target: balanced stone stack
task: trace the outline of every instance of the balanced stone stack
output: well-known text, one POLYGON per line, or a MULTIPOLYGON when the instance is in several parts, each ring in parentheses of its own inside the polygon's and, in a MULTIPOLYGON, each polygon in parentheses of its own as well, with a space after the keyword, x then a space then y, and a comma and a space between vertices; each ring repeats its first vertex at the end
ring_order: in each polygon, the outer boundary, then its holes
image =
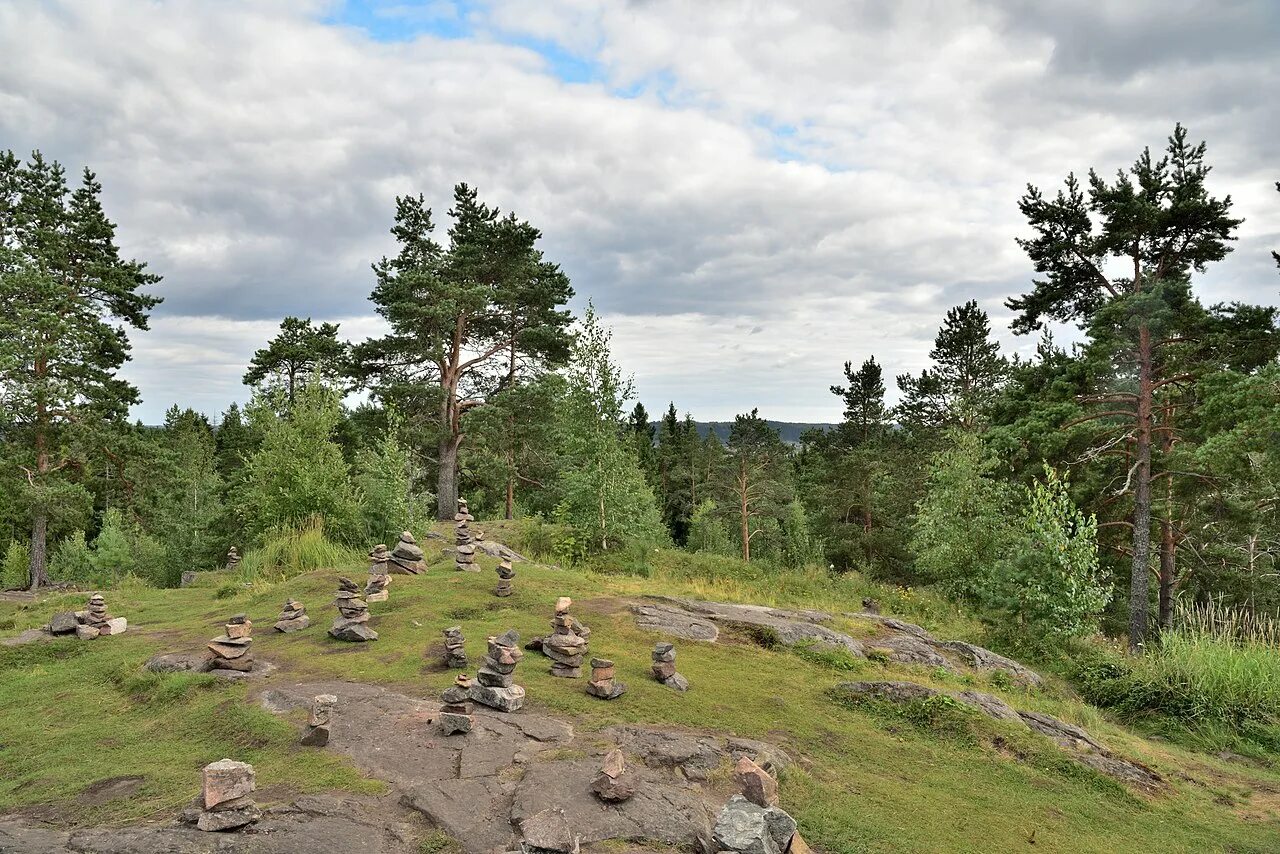
POLYGON ((307 728, 301 740, 301 745, 322 747, 328 744, 332 714, 338 698, 331 694, 322 694, 314 697, 311 713, 308 722, 307 728))
POLYGON ((238 566, 241 561, 241 558, 235 546, 231 546, 229 549, 226 560, 226 569, 233 572, 238 566))
POLYGON ((389 555, 386 569, 389 573, 400 574, 419 574, 425 571, 424 555, 422 550, 417 544, 411 532, 403 531, 400 535, 397 543, 389 555))
POLYGON ((223 759, 204 767, 202 793, 199 799, 201 810, 197 819, 197 829, 204 831, 224 831, 239 828, 258 820, 262 815, 251 796, 256 786, 254 769, 251 764, 223 759))
POLYGON ((335 601, 339 614, 329 631, 330 635, 336 639, 355 642, 361 642, 377 640, 378 634, 367 626, 369 618, 367 603, 361 598, 360 588, 348 578, 339 577, 339 589, 335 601))
POLYGON ((210 670, 231 670, 249 673, 253 667, 254 657, 250 647, 252 642, 251 634, 252 623, 245 614, 238 614, 230 618, 224 628, 225 634, 210 641, 207 646, 214 654, 208 665, 210 670))
POLYGON ((388 595, 387 587, 390 582, 390 577, 388 569, 390 554, 384 544, 378 544, 370 554, 369 577, 364 590, 366 602, 376 602, 387 601, 388 595))
POLYGON ((442 693, 442 705, 440 713, 440 723, 443 734, 447 736, 471 731, 474 723, 469 704, 473 687, 472 682, 466 674, 459 674, 454 684, 442 693))
POLYGON ((621 749, 615 748, 606 755, 600 773, 590 786, 590 791, 605 802, 616 803, 628 800, 636 793, 636 775, 627 771, 624 754, 621 749))
POLYGON ((455 562, 457 571, 475 571, 474 558, 476 549, 469 528, 469 524, 473 519, 468 510, 466 499, 458 498, 458 509, 455 515, 455 562))
POLYGON ((471 701, 508 713, 522 708, 525 693, 524 687, 513 684, 513 674, 519 661, 523 658, 523 653, 519 648, 519 635, 513 628, 500 636, 488 638, 488 648, 484 663, 478 671, 476 682, 470 688, 469 694, 471 701))
POLYGON ((615 665, 612 660, 594 657, 591 661, 592 674, 586 688, 588 694, 606 700, 613 700, 625 693, 626 689, 625 685, 615 680, 615 665))
POLYGON ((106 636, 124 633, 127 627, 127 620, 122 617, 112 618, 108 612, 104 597, 99 593, 95 593, 90 597, 86 610, 75 614, 77 624, 74 630, 80 639, 92 639, 100 636, 106 636))
POLYGON ((568 597, 560 597, 556 603, 556 612, 552 622, 553 634, 542 639, 541 651, 552 660, 550 671, 553 676, 564 678, 579 678, 582 674, 581 670, 588 648, 589 630, 567 612, 573 601, 568 597))
POLYGON ((652 665, 651 669, 655 679, 667 686, 681 692, 687 691, 689 685, 687 679, 681 674, 676 671, 675 659, 676 655, 673 644, 666 642, 660 642, 655 645, 652 655, 652 665))
POLYGON ((495 589, 495 595, 499 597, 509 597, 512 593, 512 580, 515 576, 515 572, 510 559, 503 558, 496 570, 498 576, 498 580, 495 589))
POLYGON ((468 662, 462 630, 460 626, 453 626, 443 630, 446 655, 445 662, 448 668, 468 668, 468 662))
POLYGON ((305 612, 305 606, 290 597, 284 605, 283 609, 274 625, 275 630, 286 633, 297 631, 308 627, 310 621, 305 612))

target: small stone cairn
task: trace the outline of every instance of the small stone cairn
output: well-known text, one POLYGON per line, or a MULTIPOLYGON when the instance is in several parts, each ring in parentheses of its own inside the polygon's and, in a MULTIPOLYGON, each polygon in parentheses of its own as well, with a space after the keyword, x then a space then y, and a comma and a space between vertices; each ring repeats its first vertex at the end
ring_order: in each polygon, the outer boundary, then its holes
POLYGON ((587 652, 590 630, 568 613, 573 601, 568 597, 558 597, 555 606, 555 614, 552 621, 553 633, 541 640, 541 651, 552 660, 550 671, 553 676, 564 678, 579 678, 582 674, 581 669, 587 652))
POLYGON ((515 571, 510 559, 503 558, 496 570, 498 577, 495 589, 495 595, 504 598, 512 595, 512 581, 515 576, 515 571))
POLYGON ((592 673, 586 688, 588 694, 604 700, 612 700, 624 695, 627 686, 615 680, 615 664, 612 660, 601 658, 592 658, 591 663, 592 673))
POLYGON ((426 567, 423 561, 424 555, 422 550, 417 544, 411 532, 403 531, 400 535, 397 543, 389 555, 386 569, 388 573, 417 575, 425 571, 426 567))
POLYGON ((390 556, 385 544, 377 544, 370 554, 369 576, 364 591, 365 602, 378 602, 387 601, 389 595, 387 589, 390 579, 388 567, 390 556))
POLYGON ((474 725, 474 721, 469 703, 473 686, 471 679, 465 674, 459 674, 456 678, 455 683, 442 693, 442 706, 440 712, 440 725, 444 736, 470 732, 474 725))
POLYGON ((127 620, 122 617, 111 617, 107 610, 105 599, 100 593, 93 593, 89 599, 86 610, 75 612, 65 612, 54 615, 49 625, 50 632, 54 634, 69 634, 73 632, 81 639, 92 639, 102 636, 122 634, 127 630, 127 620))
POLYGON ((474 520, 468 510, 467 503, 464 498, 457 498, 458 508, 454 518, 455 522, 455 562, 457 571, 476 571, 474 564, 474 559, 476 547, 469 529, 469 523, 474 520))
POLYGON ((713 838, 718 851, 746 854, 812 854, 811 850, 798 832, 795 820, 778 806, 778 785, 773 776, 746 755, 739 757, 734 769, 734 778, 743 793, 732 797, 721 811, 714 826, 713 838))
POLYGON ((329 631, 330 636, 340 640, 359 642, 378 640, 378 634, 367 626, 369 618, 367 603, 362 599, 360 589, 356 583, 345 577, 339 577, 339 589, 335 601, 339 614, 329 631))
POLYGON ((274 626, 275 630, 285 633, 289 633, 307 628, 311 622, 305 612, 305 606, 290 597, 286 602, 274 626))
POLYGON ((689 683, 683 675, 677 672, 675 662, 676 654, 673 644, 666 642, 660 642, 655 645, 652 655, 652 663, 651 670, 655 678, 661 683, 682 693, 688 689, 689 683))
POLYGON ((327 694, 322 694, 314 697, 307 728, 301 740, 301 745, 322 747, 328 744, 332 714, 338 700, 337 695, 327 694))
POLYGON ((443 630, 445 649, 446 653, 445 663, 448 668, 460 668, 464 669, 468 667, 468 660, 465 648, 465 643, 461 626, 453 626, 443 630))
POLYGON ((261 812, 251 797, 256 785, 253 765, 226 759, 204 766, 202 794, 198 800, 200 809, 196 823, 199 830, 212 832, 232 830, 257 821, 261 816, 261 812))
POLYGON ((523 652, 519 647, 519 635, 513 628, 500 636, 488 638, 488 650, 483 664, 478 671, 476 682, 470 686, 469 696, 472 701, 505 712, 514 712, 522 707, 526 689, 513 683, 513 674, 519 661, 523 658, 523 652))
POLYGON ((241 557, 238 552, 235 546, 230 546, 226 559, 226 570, 231 571, 236 570, 241 561, 241 557))
POLYGON ((208 665, 210 670, 229 670, 248 672, 253 669, 254 657, 250 647, 252 642, 251 634, 253 622, 244 614, 233 615, 224 627, 224 635, 211 640, 207 645, 213 656, 208 665))
POLYGON ((591 785, 590 791, 603 801, 611 803, 623 802, 629 799, 635 794, 636 788, 635 774, 627 772, 625 758, 622 749, 614 748, 605 757, 600 773, 591 785))

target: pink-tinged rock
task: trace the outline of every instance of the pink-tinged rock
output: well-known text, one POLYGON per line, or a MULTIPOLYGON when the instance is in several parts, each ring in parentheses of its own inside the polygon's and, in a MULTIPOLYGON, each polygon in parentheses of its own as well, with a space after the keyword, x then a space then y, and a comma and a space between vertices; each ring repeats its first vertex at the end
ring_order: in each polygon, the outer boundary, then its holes
POLYGON ((555 614, 562 614, 568 611, 572 604, 572 601, 570 597, 560 597, 556 600, 555 607, 555 614))
POLYGON ((737 762, 734 773, 735 779, 741 787, 744 797, 752 803, 762 807, 775 806, 778 802, 778 786, 775 779, 748 757, 744 755, 737 762))
POLYGON ((617 778, 625 771, 625 757, 621 749, 615 748, 606 755, 600 772, 611 778, 617 778))
POLYGON ((82 624, 77 626, 76 631, 77 638, 86 640, 97 638, 100 634, 99 628, 82 624))
POLYGON ((224 626, 226 636, 233 639, 250 637, 252 629, 252 623, 248 621, 244 623, 240 624, 227 624, 224 626))
POLYGON ((255 774, 252 765, 225 758, 205 766, 203 770, 203 805, 206 810, 212 809, 220 803, 245 796, 253 792, 255 788, 255 774))
POLYGON ((116 617, 108 620, 103 624, 98 627, 101 635, 116 635, 123 634, 127 629, 127 619, 123 617, 116 617))

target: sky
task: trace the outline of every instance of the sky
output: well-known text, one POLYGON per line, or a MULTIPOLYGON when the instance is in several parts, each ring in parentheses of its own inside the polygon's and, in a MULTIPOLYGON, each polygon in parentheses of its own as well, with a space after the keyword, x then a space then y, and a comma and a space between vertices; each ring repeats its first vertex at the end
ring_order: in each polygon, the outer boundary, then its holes
POLYGON ((75 172, 88 165, 98 174, 122 250, 164 277, 149 331, 132 334, 134 358, 124 372, 144 396, 134 415, 152 424, 172 402, 214 414, 248 395, 239 378, 287 314, 340 322, 342 337, 357 341, 382 331, 369 301, 372 261, 396 251, 390 230, 396 195, 423 193, 443 226, 453 184, 467 181, 489 202, 538 226, 546 257, 561 264, 574 283, 576 311, 590 299, 613 330, 614 352, 651 412, 674 403, 700 420, 724 420, 754 407, 778 421, 837 421, 842 407, 828 387, 842 380, 842 363, 875 356, 889 376, 921 370, 946 308, 974 298, 989 314, 1006 352, 1029 352, 1035 341, 1010 334, 1004 299, 1028 290, 1034 272, 1014 240, 1027 232, 1016 205, 1027 183, 1054 189, 1068 172, 1115 174, 1148 146, 1160 149, 1177 121, 1209 145, 1211 192, 1231 195, 1243 223, 1234 253, 1199 279, 1202 299, 1276 303, 1280 281, 1269 251, 1280 247, 1280 108, 1280 3, 1264 0, 1081 2, 1077 0, 742 1, 572 0, 406 3, 345 0, 82 0, 78 2, 0 2, 0 149, 41 150, 75 172))

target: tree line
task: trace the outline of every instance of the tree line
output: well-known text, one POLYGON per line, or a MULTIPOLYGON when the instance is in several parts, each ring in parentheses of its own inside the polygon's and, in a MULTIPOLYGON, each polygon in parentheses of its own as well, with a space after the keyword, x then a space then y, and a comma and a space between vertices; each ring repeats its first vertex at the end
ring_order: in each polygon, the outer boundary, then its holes
POLYGON ((726 441, 698 434, 692 415, 671 404, 654 420, 610 352, 609 333, 591 306, 576 320, 566 307, 574 293, 564 270, 543 255, 535 226, 487 204, 466 184, 456 186, 443 240, 422 195, 397 198, 392 229, 397 252, 372 264, 370 300, 390 331, 379 338, 348 344, 337 325, 289 316, 245 369, 251 401, 213 419, 174 405, 162 426, 128 422, 138 391, 117 375, 129 355, 129 333, 145 332, 159 277, 119 252, 96 177, 86 170, 74 190, 59 163, 0 155, 0 478, 0 525, 11 534, 6 581, 32 587, 128 571, 171 585, 182 569, 216 567, 230 544, 251 548, 292 525, 319 524, 333 541, 366 546, 407 527, 451 517, 460 490, 483 516, 542 519, 556 531, 554 549, 566 559, 638 562, 656 545, 732 556, 769 567, 857 571, 905 586, 931 583, 1027 632, 1079 634, 1103 625, 1138 647, 1171 622, 1178 595, 1259 612, 1280 608, 1280 326, 1274 305, 1202 304, 1193 281, 1230 252, 1240 224, 1230 198, 1211 195, 1206 150, 1178 126, 1162 152, 1146 151, 1114 177, 1069 175, 1052 194, 1030 185, 1018 203, 1028 228, 1019 242, 1036 274, 1024 293, 1009 297, 1014 333, 1041 336, 1030 359, 1004 355, 977 301, 953 307, 942 319, 926 370, 894 377, 899 400, 890 406, 882 367, 874 356, 844 365, 841 423, 786 445, 754 409, 736 417, 726 441), (1081 342, 1060 347, 1048 323, 1078 327, 1081 342))

